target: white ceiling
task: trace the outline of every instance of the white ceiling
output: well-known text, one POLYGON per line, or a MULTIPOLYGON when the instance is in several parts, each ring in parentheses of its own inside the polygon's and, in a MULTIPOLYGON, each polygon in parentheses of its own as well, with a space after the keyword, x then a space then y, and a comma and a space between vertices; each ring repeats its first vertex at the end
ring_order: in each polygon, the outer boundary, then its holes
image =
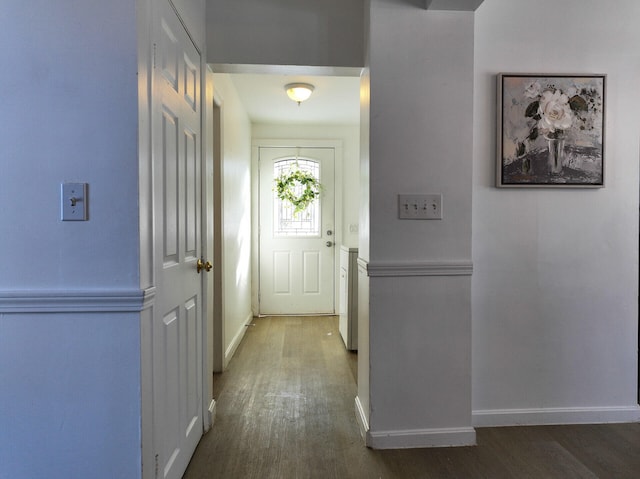
POLYGON ((325 76, 235 73, 230 76, 249 116, 253 123, 340 124, 358 124, 360 112, 359 76, 325 76), (287 83, 302 82, 314 84, 315 89, 310 98, 299 105, 288 98, 284 88, 287 83))

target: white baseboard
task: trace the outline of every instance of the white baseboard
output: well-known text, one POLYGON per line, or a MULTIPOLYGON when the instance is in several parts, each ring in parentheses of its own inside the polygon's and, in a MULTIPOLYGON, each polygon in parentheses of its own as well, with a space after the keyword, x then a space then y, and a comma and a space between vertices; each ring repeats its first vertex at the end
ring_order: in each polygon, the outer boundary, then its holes
POLYGON ((621 407, 590 407, 523 409, 489 410, 474 410, 472 417, 474 427, 492 427, 530 425, 590 424, 640 422, 640 406, 625 406, 621 407))
POLYGON ((476 444, 476 433, 472 427, 462 428, 450 428, 390 431, 370 431, 368 420, 359 397, 355 397, 355 413, 361 436, 365 439, 366 446, 376 449, 393 449, 435 447, 470 446, 476 444))
POLYGON ((368 420, 362 405, 360 401, 359 397, 356 396, 355 401, 355 408, 356 418, 359 428, 362 439, 366 441, 367 434, 369 430, 368 420))
POLYGON ((462 427, 460 428, 444 428, 386 431, 369 431, 367 434, 367 446, 376 449, 392 449, 415 448, 438 447, 472 446, 476 444, 476 433, 474 428, 470 427, 462 427))
POLYGON ((212 428, 215 422, 216 412, 216 403, 215 399, 211 399, 211 401, 208 408, 208 419, 209 427, 212 428))
POLYGON ((253 315, 251 312, 245 319, 243 324, 236 333, 230 344, 225 352, 224 363, 224 368, 225 370, 229 362, 235 353, 245 334, 248 326, 253 320, 253 315))

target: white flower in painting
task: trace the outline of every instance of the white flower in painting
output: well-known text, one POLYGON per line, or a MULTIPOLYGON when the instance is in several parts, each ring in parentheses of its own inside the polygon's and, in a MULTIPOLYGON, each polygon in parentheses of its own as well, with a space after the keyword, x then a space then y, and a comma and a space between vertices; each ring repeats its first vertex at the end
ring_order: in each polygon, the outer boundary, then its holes
POLYGON ((546 133, 550 132, 552 133, 558 130, 565 130, 571 127, 573 119, 573 115, 570 107, 569 100, 567 95, 558 90, 554 91, 547 90, 542 93, 539 103, 538 113, 541 117, 538 124, 539 129, 546 133))
POLYGON ((530 98, 535 98, 539 96, 542 90, 542 88, 539 82, 537 81, 533 81, 526 86, 524 93, 525 97, 530 98))

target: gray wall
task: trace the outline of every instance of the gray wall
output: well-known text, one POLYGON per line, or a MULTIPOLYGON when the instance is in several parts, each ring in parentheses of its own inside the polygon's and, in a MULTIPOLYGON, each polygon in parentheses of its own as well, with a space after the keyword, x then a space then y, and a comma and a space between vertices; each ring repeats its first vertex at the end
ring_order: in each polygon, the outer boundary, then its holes
MULTIPOLYGON (((424 11, 416 2, 372 1, 374 16, 370 21, 365 7, 365 31, 371 26, 370 69, 370 122, 371 137, 362 150, 362 175, 370 181, 370 192, 364 186, 361 204, 371 213, 360 216, 360 255, 373 263, 430 263, 473 259, 472 287, 464 278, 371 279, 371 365, 382 368, 369 379, 381 378, 379 386, 371 384, 373 428, 430 427, 424 404, 450 396, 461 401, 448 424, 466 423, 473 409, 473 424, 512 424, 522 420, 542 422, 552 419, 563 421, 629 420, 637 416, 635 397, 637 362, 637 244, 638 136, 637 93, 631 82, 639 76, 633 46, 639 38, 631 22, 639 8, 633 0, 621 0, 616 9, 570 0, 559 6, 550 0, 523 1, 485 0, 475 13, 424 11), (607 186, 598 191, 507 191, 494 189, 495 119, 495 74, 501 71, 608 72, 607 186), (396 219, 395 194, 402 192, 443 192, 445 218, 440 222, 401 222, 396 219), (434 365, 458 370, 458 384, 450 382, 433 394, 433 385, 447 382, 434 365), (471 349, 473 353, 473 405, 469 400, 470 388, 464 379, 471 349), (473 317, 473 348, 468 347, 471 336, 465 321, 473 317), (391 393, 395 389, 409 398, 409 407, 391 393), (450 338, 442 342, 435 340, 434 331, 450 338), (447 355, 460 345, 461 355, 447 355)), ((313 53, 301 60, 302 50, 275 59, 280 37, 262 38, 255 58, 247 56, 253 42, 245 40, 225 45, 210 45, 210 49, 224 49, 226 57, 210 56, 210 61, 321 65, 313 53)), ((223 28, 248 36, 260 18, 237 12, 223 28)), ((262 3, 262 18, 278 17, 282 4, 262 3)), ((316 34, 316 48, 329 49, 327 40, 316 34)), ((232 7, 225 2, 219 2, 218 13, 232 7)), ((216 9, 209 4, 209 19, 216 9)))
POLYGON ((4 0, 0 17, 0 105, 0 222, 2 229, 0 236, 0 416, 0 477, 93 477, 100 478, 140 476, 140 355, 139 294, 138 161, 138 84, 136 3, 129 0, 102 2, 61 2, 4 0), (89 222, 60 222, 60 183, 69 181, 89 183, 89 222))
MULTIPOLYGON (((364 252, 374 265, 466 259, 470 253, 472 210, 474 270, 472 295, 465 277, 371 278, 371 405, 372 432, 424 430, 466 428, 473 408, 475 424, 558 421, 636 420, 638 256, 638 133, 640 129, 637 50, 640 34, 632 21, 640 15, 636 0, 618 0, 615 9, 602 2, 535 0, 486 0, 474 16, 467 13, 430 13, 404 2, 373 1, 371 56, 371 150, 361 152, 371 177, 371 248, 364 252), (506 191, 493 189, 495 73, 501 71, 601 72, 608 74, 607 187, 596 191, 506 191), (404 224, 395 219, 395 194, 407 190, 444 193, 443 222, 404 224), (470 399, 469 297, 473 315, 473 405, 470 399)), ((5 67, 0 74, 1 205, 0 324, 0 464, 13 477, 47 477, 53 468, 66 477, 138 477, 140 469, 140 314, 127 310, 139 287, 137 34, 135 2, 120 0, 98 3, 7 0, 0 21, 0 59, 5 67), (84 180, 90 184, 90 222, 59 222, 59 183, 84 180), (103 309, 91 313, 79 306, 89 296, 103 309)), ((360 2, 349 3, 289 2, 249 2, 258 16, 248 16, 245 2, 221 1, 208 2, 210 62, 362 66, 360 2), (311 34, 294 44, 285 27, 311 34), (355 27, 345 26, 338 17, 356 18, 355 27), (324 35, 329 26, 339 34, 324 35)), ((362 242, 367 244, 366 215, 361 224, 362 242)))
POLYGON ((138 286, 137 143, 138 121, 135 5, 125 0, 97 8, 66 2, 54 5, 44 1, 24 2, 10 0, 3 3, 1 32, 3 69, 0 78, 3 125, 0 131, 2 150, 2 174, 0 180, 3 228, 13 234, 2 234, 0 239, 3 253, 0 278, 0 289, 76 289, 138 286), (64 182, 89 182, 89 222, 60 222, 60 184, 64 182), (91 25, 100 16, 100 24, 91 25))
POLYGON ((476 13, 475 57, 473 243, 475 269, 473 279, 473 406, 477 424, 561 422, 589 422, 637 419, 638 275, 638 165, 640 121, 640 92, 637 86, 640 75, 640 31, 635 20, 640 17, 640 4, 634 0, 620 0, 613 3, 599 2, 539 0, 486 0, 476 13), (495 74, 501 72, 607 73, 606 115, 605 188, 593 190, 515 190, 494 188, 496 84, 495 74))
POLYGON ((370 36, 370 128, 369 157, 370 201, 369 280, 370 392, 369 443, 376 447, 398 447, 473 443, 475 438, 471 424, 471 390, 470 373, 471 325, 470 321, 471 215, 473 72, 473 12, 431 12, 394 0, 371 1, 370 36), (397 196, 401 193, 442 193, 444 219, 431 221, 398 220, 397 196), (454 263, 466 265, 466 274, 458 274, 451 267, 454 263))
POLYGON ((207 58, 209 63, 334 66, 341 67, 358 67, 363 65, 363 0, 271 0, 267 2, 260 0, 216 0, 207 3, 207 58))

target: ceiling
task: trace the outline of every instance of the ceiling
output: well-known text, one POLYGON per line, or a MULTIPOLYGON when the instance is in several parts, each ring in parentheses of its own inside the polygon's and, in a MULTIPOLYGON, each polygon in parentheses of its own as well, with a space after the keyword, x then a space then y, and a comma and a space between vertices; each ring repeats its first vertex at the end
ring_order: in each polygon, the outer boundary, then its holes
POLYGON ((323 76, 301 75, 233 73, 230 77, 250 118, 253 123, 270 123, 283 124, 287 123, 306 124, 325 124, 357 125, 360 118, 359 76, 323 76), (309 99, 299 105, 287 97, 284 86, 296 82, 310 83, 316 87, 309 99))

